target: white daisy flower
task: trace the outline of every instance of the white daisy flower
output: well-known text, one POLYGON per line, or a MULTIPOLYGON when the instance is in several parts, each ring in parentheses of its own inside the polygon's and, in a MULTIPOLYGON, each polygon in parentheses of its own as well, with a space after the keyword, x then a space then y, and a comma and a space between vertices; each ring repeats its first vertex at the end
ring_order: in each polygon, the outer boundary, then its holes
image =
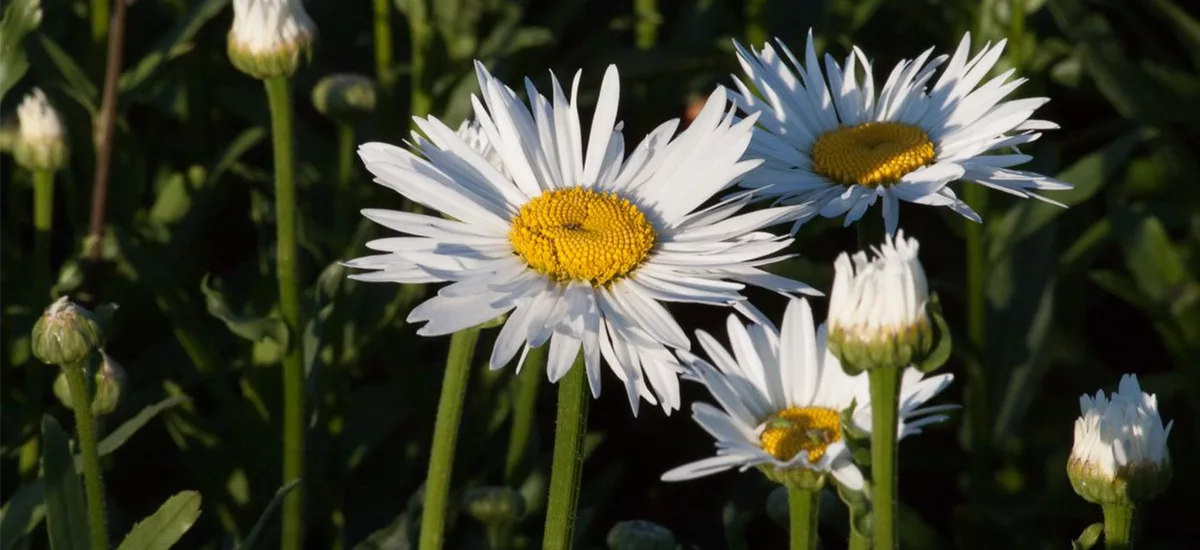
MULTIPOLYGON (((696 331, 700 343, 715 366, 687 352, 678 352, 682 362, 692 370, 687 376, 703 383, 722 408, 703 403, 692 404, 693 419, 716 439, 717 455, 675 468, 661 476, 664 481, 688 480, 737 468, 741 471, 758 466, 771 476, 786 477, 788 471, 799 468, 818 473, 829 473, 840 483, 857 492, 863 485, 863 475, 853 462, 842 432, 841 413, 854 402, 858 403, 852 417, 856 429, 871 432, 870 396, 867 375, 848 376, 826 346, 826 325, 814 326, 811 310, 805 299, 793 299, 785 312, 782 334, 771 324, 743 324, 733 315, 727 324, 732 353, 703 331, 696 331)), ((922 406, 948 386, 954 377, 947 373, 926 378, 918 370, 907 368, 902 375, 898 427, 899 437, 920 433, 924 426, 946 419, 941 413, 955 406, 922 406)))
POLYGON ((1156 396, 1143 393, 1135 375, 1123 375, 1117 391, 1107 398, 1102 390, 1093 397, 1086 395, 1080 397, 1081 417, 1075 422, 1073 447, 1070 456, 1068 470, 1073 483, 1084 497, 1098 497, 1092 501, 1109 501, 1120 495, 1110 494, 1114 489, 1121 493, 1128 491, 1145 496, 1160 493, 1170 476, 1170 461, 1167 439, 1173 426, 1172 420, 1164 427, 1158 410, 1156 396), (1115 488, 1113 483, 1119 479, 1126 481, 1115 488))
POLYGON ((759 161, 740 160, 753 132, 754 117, 735 123, 723 88, 712 93, 702 114, 676 137, 677 119, 659 126, 627 156, 616 119, 619 95, 618 71, 610 66, 605 74, 589 133, 584 141, 577 105, 578 73, 569 100, 554 78, 552 99, 543 96, 526 80, 530 106, 476 63, 483 100, 473 97, 474 115, 500 161, 500 168, 436 118, 415 120, 423 135, 414 133, 414 145, 423 156, 381 142, 363 145, 359 152, 376 181, 449 218, 385 210, 364 210, 364 216, 406 235, 367 243, 384 254, 355 259, 346 265, 376 271, 353 276, 360 280, 411 283, 452 282, 409 313, 409 322, 427 322, 417 333, 427 336, 446 335, 512 312, 497 338, 489 364, 498 369, 532 347, 550 345, 547 368, 552 383, 567 373, 581 346, 593 395, 599 395, 601 358, 623 382, 636 415, 639 395, 669 412, 679 407, 678 365, 669 348, 688 349, 689 338, 661 302, 692 302, 734 307, 747 314, 762 317, 740 294, 747 283, 783 293, 821 294, 806 285, 765 272, 758 267, 775 261, 792 240, 761 229, 810 213, 810 206, 777 207, 738 214, 752 197, 742 192, 698 211, 703 203, 733 184, 759 161))
POLYGON ((741 183, 791 205, 812 200, 824 218, 844 217, 847 226, 860 218, 869 207, 882 198, 885 227, 890 234, 898 227, 899 201, 947 207, 976 222, 981 220, 947 185, 961 179, 1025 198, 1034 198, 1064 206, 1030 191, 1070 189, 1070 185, 1036 173, 1011 168, 1031 159, 1015 147, 1039 139, 1040 131, 1058 128, 1053 122, 1029 119, 1033 111, 1048 101, 1048 97, 1001 101, 1026 79, 1011 79, 1011 69, 979 85, 998 60, 1006 42, 986 46, 978 55, 969 58, 970 35, 966 35, 930 90, 925 88, 947 56, 931 58, 932 48, 911 61, 901 61, 893 70, 877 95, 870 61, 856 46, 841 66, 827 53, 824 73, 817 59, 810 30, 803 64, 779 41, 786 62, 769 43, 760 52, 750 51, 735 42, 740 62, 754 90, 734 76, 740 94, 730 93, 736 104, 747 113, 760 113, 759 124, 764 131, 756 132, 746 156, 766 160, 741 183))

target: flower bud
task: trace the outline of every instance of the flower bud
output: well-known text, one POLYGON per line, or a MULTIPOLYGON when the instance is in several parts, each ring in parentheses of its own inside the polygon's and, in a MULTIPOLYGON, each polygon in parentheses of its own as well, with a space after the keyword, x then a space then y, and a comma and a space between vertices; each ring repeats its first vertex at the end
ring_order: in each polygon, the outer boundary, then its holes
POLYGON ((350 122, 356 117, 373 112, 376 106, 376 88, 372 79, 364 75, 342 73, 329 75, 319 80, 313 89, 312 100, 315 108, 322 114, 341 122, 350 122))
POLYGON ((91 312, 73 303, 65 295, 49 306, 35 324, 32 331, 31 346, 33 354, 44 363, 66 366, 77 363, 85 359, 101 346, 103 342, 102 331, 97 319, 91 312))
POLYGON ((57 171, 63 167, 66 161, 68 151, 64 138, 64 129, 58 114, 50 104, 46 95, 39 89, 35 88, 18 107, 19 132, 14 144, 13 155, 18 164, 31 171, 57 171))
POLYGON ((486 525, 490 525, 502 523, 514 523, 525 514, 525 502, 520 493, 513 489, 506 487, 485 486, 470 489, 464 498, 466 511, 473 517, 486 525))
POLYGON ((935 331, 927 312, 929 297, 925 274, 917 258, 919 245, 915 239, 905 239, 901 230, 894 239, 889 234, 883 245, 872 249, 872 258, 862 251, 850 258, 845 252, 835 262, 835 279, 830 299, 828 345, 849 375, 856 375, 865 370, 888 367, 901 368, 922 361, 934 350, 935 331))
POLYGON ((1165 490, 1173 473, 1166 440, 1173 426, 1173 420, 1163 427, 1155 396, 1143 393, 1134 375, 1124 375, 1121 380, 1117 391, 1107 398, 1102 390, 1094 398, 1084 395, 1080 397, 1081 416, 1076 422, 1073 448, 1067 466, 1068 475, 1077 494, 1092 503, 1131 506, 1150 500, 1165 490))
POLYGON ((305 11, 301 0, 233 0, 234 21, 227 40, 227 52, 235 67, 254 78, 263 79, 281 76, 290 76, 299 68, 301 52, 308 56, 316 33, 315 24, 305 11))
MULTIPOLYGON (((94 384, 90 391, 93 395, 91 404, 92 412, 97 415, 109 414, 115 410, 120 401, 126 381, 126 374, 123 368, 118 363, 102 351, 102 360, 94 375, 94 384)), ((73 402, 70 387, 64 372, 60 372, 53 385, 53 391, 63 405, 69 408, 73 408, 73 402)))
POLYGON ((609 550, 675 550, 677 541, 669 529, 652 522, 641 520, 619 521, 609 532, 606 539, 609 550))

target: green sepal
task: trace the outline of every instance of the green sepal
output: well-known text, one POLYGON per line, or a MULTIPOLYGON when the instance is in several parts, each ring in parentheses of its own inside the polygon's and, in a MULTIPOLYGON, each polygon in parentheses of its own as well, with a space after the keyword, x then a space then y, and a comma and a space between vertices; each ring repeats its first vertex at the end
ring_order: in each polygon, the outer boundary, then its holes
POLYGON ((1098 522, 1086 527, 1078 538, 1072 541, 1072 550, 1089 550, 1096 545, 1100 537, 1103 533, 1104 527, 1104 523, 1098 522))
POLYGON ((869 539, 873 535, 872 522, 873 518, 870 497, 870 481, 865 479, 863 491, 854 491, 835 481, 839 497, 847 507, 850 519, 849 523, 852 530, 860 536, 869 539))
POLYGON ((857 398, 854 398, 848 406, 841 411, 840 416, 841 427, 844 438, 860 442, 870 442, 870 433, 859 428, 853 421, 854 412, 857 408, 857 398))
POLYGON ((926 306, 927 318, 931 320, 932 329, 933 346, 923 358, 913 364, 914 368, 925 374, 931 373, 945 364, 951 355, 952 345, 952 339, 949 327, 943 315, 939 299, 936 293, 932 293, 926 306))

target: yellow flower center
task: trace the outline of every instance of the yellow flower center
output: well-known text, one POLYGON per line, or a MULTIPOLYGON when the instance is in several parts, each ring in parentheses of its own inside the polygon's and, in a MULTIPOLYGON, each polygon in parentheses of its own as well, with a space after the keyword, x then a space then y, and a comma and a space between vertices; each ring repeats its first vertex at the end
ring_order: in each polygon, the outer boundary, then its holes
POLYGON ((791 407, 770 416, 766 421, 760 439, 762 449, 777 459, 783 461, 791 460, 801 451, 807 451, 810 463, 815 463, 823 457, 829 445, 840 441, 842 437, 839 412, 831 409, 816 407, 791 407))
POLYGON ((933 143, 924 131, 914 126, 896 123, 878 123, 870 122, 855 126, 841 128, 824 133, 817 140, 812 149, 812 160, 816 172, 842 185, 878 186, 895 184, 905 175, 919 168, 933 163, 936 156, 933 143))
POLYGON ((559 281, 575 280, 588 282, 594 286, 602 286, 617 278, 627 275, 646 259, 655 242, 656 234, 651 224, 636 206, 614 193, 605 193, 577 187, 545 192, 522 207, 513 221, 508 237, 516 253, 533 269, 559 281))

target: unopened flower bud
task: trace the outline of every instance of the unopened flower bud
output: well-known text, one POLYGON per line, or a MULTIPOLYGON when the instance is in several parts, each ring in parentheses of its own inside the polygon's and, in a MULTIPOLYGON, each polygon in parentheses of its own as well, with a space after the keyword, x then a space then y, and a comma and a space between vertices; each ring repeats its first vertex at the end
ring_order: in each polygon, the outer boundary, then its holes
POLYGON ((1150 500, 1165 490, 1173 473, 1166 440, 1173 426, 1173 420, 1164 427, 1158 411, 1156 397, 1142 392, 1135 375, 1124 375, 1117 390, 1109 399, 1101 390, 1093 398, 1083 394, 1080 399, 1081 416, 1075 423, 1074 443, 1067 467, 1068 475, 1077 494, 1090 502, 1102 505, 1112 504, 1131 506, 1150 500))
POLYGON ((44 363, 66 366, 77 363, 85 359, 103 344, 102 329, 95 316, 89 311, 73 303, 65 295, 49 306, 33 327, 31 345, 33 354, 44 363))
POLYGON ((13 148, 13 155, 18 164, 31 171, 46 171, 55 172, 64 166, 68 152, 64 137, 64 129, 58 114, 50 104, 46 95, 39 89, 35 88, 18 107, 19 132, 13 148))
MULTIPOLYGON (((120 401, 126 381, 126 374, 123 368, 118 363, 102 351, 102 360, 93 377, 94 384, 90 390, 92 397, 91 409, 94 414, 99 415, 109 414, 115 410, 120 401)), ((53 385, 53 391, 63 405, 69 408, 73 407, 72 395, 68 381, 64 372, 60 372, 53 385)))
POLYGON ((676 546, 676 541, 671 531, 664 527, 652 522, 641 520, 619 521, 609 532, 606 539, 609 550, 674 550, 676 546))
POLYGON ((235 67, 254 78, 263 79, 282 76, 292 76, 299 66, 302 52, 307 58, 316 34, 315 24, 305 11, 301 0, 233 0, 234 21, 227 40, 228 55, 235 67))
POLYGON ((513 489, 506 487, 499 487, 487 486, 473 488, 468 491, 464 499, 466 511, 473 517, 486 525, 491 525, 503 523, 514 523, 525 514, 525 502, 520 493, 513 489))
POLYGON ((888 367, 901 368, 923 360, 934 349, 935 332, 927 311, 929 296, 925 274, 917 256, 919 246, 915 239, 906 239, 900 231, 894 239, 889 234, 884 244, 872 250, 872 258, 862 251, 851 257, 844 253, 835 262, 835 277, 829 305, 829 346, 848 374, 855 375, 865 370, 888 367))
POLYGON ((343 73, 329 75, 319 80, 313 89, 312 102, 317 111, 329 117, 342 122, 348 122, 359 116, 374 112, 376 105, 376 89, 374 81, 367 76, 343 73))

